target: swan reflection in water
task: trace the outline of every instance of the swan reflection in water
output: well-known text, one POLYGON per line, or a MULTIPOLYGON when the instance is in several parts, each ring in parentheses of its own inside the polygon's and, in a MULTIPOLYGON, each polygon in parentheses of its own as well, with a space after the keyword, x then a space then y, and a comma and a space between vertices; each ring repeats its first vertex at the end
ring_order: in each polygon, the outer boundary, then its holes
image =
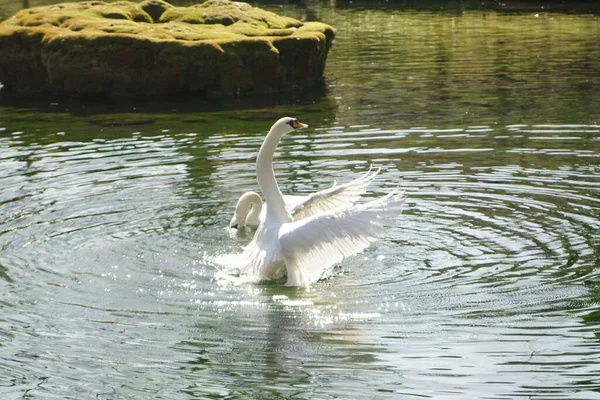
POLYGON ((401 214, 405 199, 404 193, 394 191, 382 197, 365 203, 355 204, 379 171, 368 172, 361 177, 342 185, 334 184, 331 188, 305 196, 283 196, 277 183, 272 166, 275 150, 284 134, 309 127, 294 118, 285 117, 278 120, 270 129, 258 153, 256 164, 257 181, 265 199, 265 208, 257 193, 244 194, 240 199, 231 223, 232 227, 256 224, 258 228, 252 240, 245 248, 234 264, 239 273, 252 281, 280 279, 287 274, 286 286, 308 287, 319 279, 324 272, 347 257, 354 255, 368 247, 382 231, 385 225, 401 214), (250 204, 253 208, 248 212, 250 204))

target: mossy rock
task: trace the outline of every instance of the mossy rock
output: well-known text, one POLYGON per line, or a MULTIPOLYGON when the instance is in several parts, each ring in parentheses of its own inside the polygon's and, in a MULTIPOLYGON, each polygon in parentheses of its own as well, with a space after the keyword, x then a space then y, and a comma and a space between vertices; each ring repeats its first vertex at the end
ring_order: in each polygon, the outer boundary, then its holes
POLYGON ((146 95, 205 92, 217 93, 260 92, 313 84, 322 77, 327 55, 335 33, 333 27, 317 22, 302 22, 238 2, 226 0, 211 0, 189 7, 175 7, 161 0, 146 0, 140 3, 125 1, 110 3, 99 1, 68 3, 22 10, 0 24, 0 82, 10 90, 26 92, 47 92, 75 95, 93 94, 146 95))

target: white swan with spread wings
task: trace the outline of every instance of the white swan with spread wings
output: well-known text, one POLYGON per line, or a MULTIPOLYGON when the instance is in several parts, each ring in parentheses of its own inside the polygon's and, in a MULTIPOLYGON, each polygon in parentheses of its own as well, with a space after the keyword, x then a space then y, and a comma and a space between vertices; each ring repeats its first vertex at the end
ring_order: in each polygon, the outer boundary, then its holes
POLYGON ((253 239, 245 248, 241 256, 239 268, 240 272, 255 281, 277 279, 287 274, 287 286, 307 287, 319 279, 324 272, 344 259, 365 249, 394 217, 401 214, 405 199, 404 194, 393 192, 378 199, 357 205, 343 206, 331 210, 317 212, 305 218, 295 221, 288 208, 275 178, 272 163, 276 148, 284 134, 308 127, 293 118, 285 117, 278 120, 269 131, 259 151, 256 163, 258 185, 264 196, 266 207, 265 217, 260 222, 253 239))

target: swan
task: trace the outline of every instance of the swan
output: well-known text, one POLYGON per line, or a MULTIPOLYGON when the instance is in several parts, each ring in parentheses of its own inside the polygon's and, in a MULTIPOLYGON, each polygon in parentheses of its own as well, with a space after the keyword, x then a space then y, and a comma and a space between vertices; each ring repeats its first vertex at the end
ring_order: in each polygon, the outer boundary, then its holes
POLYGON ((278 279, 287 274, 286 286, 308 287, 319 279, 323 272, 344 259, 365 249, 383 229, 385 223, 401 213, 405 200, 404 193, 392 192, 382 197, 365 203, 318 212, 301 220, 295 221, 287 208, 273 171, 273 156, 282 136, 293 131, 309 127, 294 118, 284 117, 275 122, 266 136, 257 156, 256 169, 258 185, 264 196, 266 205, 266 216, 260 223, 252 240, 244 249, 239 260, 238 271, 255 281, 278 279))
MULTIPOLYGON (((342 207, 350 207, 366 192, 366 188, 373 180, 380 171, 380 168, 373 172, 371 166, 368 171, 360 177, 342 185, 338 185, 335 181, 331 187, 311 194, 307 196, 287 195, 283 195, 286 208, 295 221, 297 221, 323 211, 327 211, 342 207)), ((261 221, 265 219, 266 213, 266 209, 259 194, 252 191, 243 194, 237 202, 235 211, 230 223, 231 228, 238 229, 246 226, 255 227, 259 225, 261 221)))
POLYGON ((262 199, 258 193, 250 191, 243 194, 238 200, 234 214, 229 225, 231 228, 238 229, 247 226, 257 226, 260 224, 261 218, 264 219, 264 215, 267 209, 262 207, 262 199))

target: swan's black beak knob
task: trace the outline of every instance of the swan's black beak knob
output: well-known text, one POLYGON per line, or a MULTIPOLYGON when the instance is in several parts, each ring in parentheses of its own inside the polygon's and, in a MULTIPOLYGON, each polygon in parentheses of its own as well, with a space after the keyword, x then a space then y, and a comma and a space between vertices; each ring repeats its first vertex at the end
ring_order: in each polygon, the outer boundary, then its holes
POLYGON ((297 129, 303 129, 308 127, 308 125, 306 124, 304 124, 295 119, 293 119, 288 122, 288 123, 292 128, 297 129))

